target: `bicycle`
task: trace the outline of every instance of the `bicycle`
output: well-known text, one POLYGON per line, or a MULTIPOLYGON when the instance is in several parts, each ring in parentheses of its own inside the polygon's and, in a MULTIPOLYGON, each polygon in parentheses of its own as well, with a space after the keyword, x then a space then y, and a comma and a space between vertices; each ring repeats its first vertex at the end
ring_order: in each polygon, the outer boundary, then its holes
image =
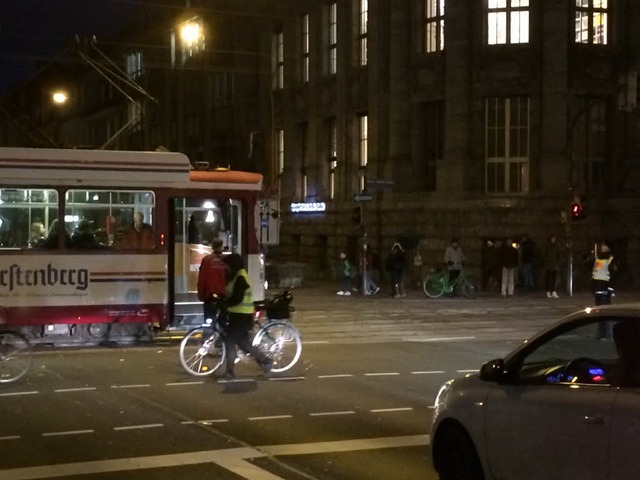
MULTIPOLYGON (((300 333, 290 320, 290 313, 294 310, 290 305, 293 298, 291 292, 287 290, 269 301, 256 303, 256 315, 254 319, 254 333, 252 345, 257 347, 274 362, 270 372, 279 373, 288 370, 298 362, 302 351, 302 341, 300 333)), ((180 346, 180 360, 183 367, 188 373, 197 376, 204 376, 212 374, 224 363, 226 356, 226 348, 224 342, 224 331, 220 323, 221 309, 217 309, 216 319, 210 319, 209 323, 191 330, 182 340, 180 346)), ((246 353, 242 355, 239 350, 238 359, 250 356, 246 353)))
POLYGON ((30 348, 30 342, 25 336, 17 332, 9 330, 0 330, 0 383, 8 383, 16 381, 21 378, 28 372, 31 363, 30 348))
POLYGON ((452 282, 449 281, 449 273, 446 269, 441 269, 426 276, 423 282, 423 289, 426 295, 431 298, 437 298, 446 293, 450 294, 457 290, 464 298, 473 299, 477 298, 479 293, 479 285, 476 279, 468 275, 461 269, 459 276, 452 282))

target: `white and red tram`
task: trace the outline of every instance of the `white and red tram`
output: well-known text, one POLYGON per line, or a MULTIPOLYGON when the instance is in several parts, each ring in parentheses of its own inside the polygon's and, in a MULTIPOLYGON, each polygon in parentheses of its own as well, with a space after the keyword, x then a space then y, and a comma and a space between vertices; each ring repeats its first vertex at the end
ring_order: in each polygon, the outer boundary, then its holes
POLYGON ((262 175, 254 173, 224 170, 207 171, 193 170, 187 157, 180 153, 53 149, 0 148, 0 326, 18 330, 34 338, 92 340, 108 335, 113 338, 137 337, 146 333, 150 324, 162 326, 197 323, 202 312, 195 293, 200 259, 209 251, 212 238, 223 239, 225 251, 239 253, 244 257, 251 277, 255 301, 264 299, 264 264, 256 235, 254 210, 262 184, 262 175))

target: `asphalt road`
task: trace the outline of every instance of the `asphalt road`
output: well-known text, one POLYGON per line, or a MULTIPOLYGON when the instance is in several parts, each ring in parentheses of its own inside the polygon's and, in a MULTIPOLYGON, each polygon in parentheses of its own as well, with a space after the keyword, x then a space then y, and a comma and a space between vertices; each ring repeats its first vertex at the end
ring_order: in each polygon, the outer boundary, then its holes
POLYGON ((434 479, 428 445, 432 403, 441 384, 449 378, 478 370, 482 362, 505 354, 527 336, 576 308, 589 305, 589 296, 566 298, 553 302, 533 296, 510 299, 483 298, 473 301, 458 299, 428 300, 416 295, 404 299, 334 297, 328 288, 296 291, 296 322, 304 336, 303 360, 287 374, 265 378, 253 363, 239 364, 237 382, 221 382, 218 377, 193 378, 180 369, 176 343, 165 336, 153 345, 134 347, 43 350, 37 353, 30 374, 16 384, 0 385, 0 480, 59 478, 88 479, 134 479, 199 478, 267 480, 434 479))

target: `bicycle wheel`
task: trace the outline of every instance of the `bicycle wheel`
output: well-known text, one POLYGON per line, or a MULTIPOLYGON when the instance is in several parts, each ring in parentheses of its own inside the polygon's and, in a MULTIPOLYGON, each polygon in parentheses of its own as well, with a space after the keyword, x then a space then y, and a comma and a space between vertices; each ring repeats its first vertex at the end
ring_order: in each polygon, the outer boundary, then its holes
POLYGON ((466 277, 460 284, 460 291, 464 297, 470 299, 474 299, 478 297, 479 291, 479 284, 474 278, 470 277, 466 277))
POLYGON ((426 277, 423 284, 423 289, 426 295, 431 298, 438 298, 444 293, 445 289, 445 281, 444 277, 440 274, 431 274, 426 277))
POLYGON ((197 376, 203 376, 210 375, 220 367, 224 361, 225 357, 226 349, 219 332, 212 331, 212 328, 198 327, 187 334, 181 342, 179 352, 181 364, 186 371, 191 374, 197 376))
POLYGON ((272 372, 283 372, 294 366, 300 358, 302 350, 302 342, 300 333, 292 324, 287 322, 276 321, 265 324, 256 334, 252 343, 270 358, 273 362, 272 372))
POLYGON ((31 363, 30 348, 30 344, 27 338, 23 335, 16 332, 8 331, 2 331, 0 334, 0 383, 7 383, 15 381, 19 379, 25 375, 29 369, 31 363))

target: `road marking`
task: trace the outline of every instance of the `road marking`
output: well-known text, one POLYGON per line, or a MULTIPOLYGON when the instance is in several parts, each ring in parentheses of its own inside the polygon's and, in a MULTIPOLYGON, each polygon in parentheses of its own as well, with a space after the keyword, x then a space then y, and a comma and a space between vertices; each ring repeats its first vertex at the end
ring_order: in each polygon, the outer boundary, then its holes
POLYGON ((14 440, 22 438, 18 435, 8 435, 10 436, 6 436, 0 437, 0 441, 10 440, 14 440))
POLYGON ((440 370, 434 370, 432 371, 415 371, 410 373, 413 375, 422 375, 439 374, 443 374, 447 372, 440 370))
POLYGON ((230 421, 227 419, 211 419, 209 420, 199 420, 197 423, 201 424, 206 425, 221 423, 227 423, 230 421))
POLYGON ((344 378, 353 377, 353 374, 335 374, 331 375, 320 375, 316 378, 322 379, 337 378, 344 378))
POLYGON ((331 342, 327 341, 322 341, 319 340, 315 341, 303 341, 304 345, 319 344, 328 344, 331 342))
POLYGON ((75 392, 90 391, 94 391, 98 389, 95 387, 83 387, 81 388, 77 388, 57 389, 53 391, 56 393, 62 393, 75 392))
POLYGON ((165 386, 184 386, 201 385, 205 383, 202 381, 193 381, 191 382, 174 382, 166 383, 165 386))
POLYGON ((307 378, 304 376, 300 376, 296 377, 274 377, 267 379, 270 381, 289 381, 304 380, 307 378))
POLYGON ((376 373, 365 373, 364 376, 396 376, 401 374, 398 372, 378 372, 376 373))
POLYGON ((480 371, 477 369, 468 369, 466 370, 456 370, 457 373, 476 373, 480 371))
POLYGON ((411 411, 414 409, 411 407, 401 407, 397 408, 377 409, 373 409, 369 412, 376 413, 398 412, 407 411, 411 411))
POLYGON ((125 389, 142 388, 146 388, 152 386, 149 384, 130 384, 128 385, 112 385, 111 388, 114 389, 125 389))
POLYGON ((83 434, 94 433, 94 430, 90 429, 85 430, 64 431, 56 432, 52 432, 42 433, 42 436, 45 437, 61 436, 76 435, 83 434))
POLYGON ((324 416, 345 415, 351 415, 357 413, 354 411, 337 411, 333 412, 322 412, 310 413, 309 416, 316 417, 324 416))
POLYGON ((273 416, 264 416, 252 417, 248 417, 248 420, 252 421, 271 420, 284 419, 288 419, 292 418, 292 415, 275 415, 273 416))
POLYGON ((148 429, 153 428, 164 427, 164 424, 158 423, 154 423, 156 424, 134 425, 128 426, 114 427, 113 429, 116 431, 121 431, 139 429, 148 429))
POLYGON ((37 391, 25 391, 23 392, 3 393, 0 396, 3 397, 17 396, 30 395, 38 394, 41 392, 37 391))
POLYGON ((428 338, 430 337, 424 338, 403 338, 402 341, 409 342, 423 343, 432 342, 454 341, 458 341, 473 340, 477 338, 474 336, 464 336, 462 337, 442 337, 428 338))
POLYGON ((253 448, 246 447, 173 454, 60 464, 0 470, 0 480, 38 480, 71 476, 87 475, 165 468, 174 468, 180 466, 215 463, 247 480, 282 480, 282 479, 246 461, 264 457, 337 453, 378 449, 426 446, 430 443, 429 434, 411 436, 374 438, 350 440, 297 444, 264 446, 253 448))

